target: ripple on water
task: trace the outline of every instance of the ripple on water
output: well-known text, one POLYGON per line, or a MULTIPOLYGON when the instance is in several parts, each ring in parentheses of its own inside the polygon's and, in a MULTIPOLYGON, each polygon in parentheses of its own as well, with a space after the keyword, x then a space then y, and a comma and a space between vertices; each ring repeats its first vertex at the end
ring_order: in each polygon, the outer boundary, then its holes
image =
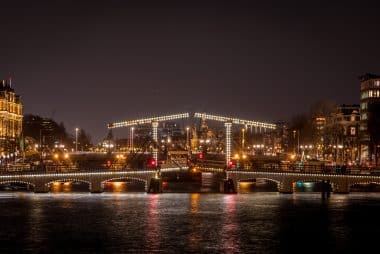
POLYGON ((94 194, 84 193, 66 194, 0 193, 0 222, 2 226, 0 233, 0 253, 31 251, 36 252, 73 252, 92 253, 96 252, 115 253, 131 252, 200 253, 225 252, 229 253, 248 252, 273 253, 293 251, 299 247, 300 242, 312 246, 314 251, 336 252, 358 250, 365 242, 367 248, 376 246, 376 236, 380 234, 378 215, 380 211, 380 194, 358 193, 347 195, 331 195, 330 199, 322 200, 320 194, 303 194, 282 195, 275 193, 264 193, 229 195, 217 194, 166 194, 154 195, 142 193, 114 193, 94 194))

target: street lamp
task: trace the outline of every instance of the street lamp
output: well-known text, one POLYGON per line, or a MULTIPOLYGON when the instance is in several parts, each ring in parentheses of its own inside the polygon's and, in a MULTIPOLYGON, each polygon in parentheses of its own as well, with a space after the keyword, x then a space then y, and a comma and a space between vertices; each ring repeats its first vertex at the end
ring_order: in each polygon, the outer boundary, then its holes
POLYGON ((131 127, 131 132, 130 141, 132 152, 134 147, 134 141, 133 143, 134 139, 134 127, 131 127))
POLYGON ((186 149, 189 150, 189 127, 186 127, 186 149))
POLYGON ((242 152, 244 152, 245 140, 245 128, 242 128, 242 141, 241 139, 242 152))
POLYGON ((78 134, 79 128, 75 128, 75 132, 76 136, 74 137, 76 137, 75 146, 75 152, 77 152, 78 145, 77 147, 78 141, 78 134))

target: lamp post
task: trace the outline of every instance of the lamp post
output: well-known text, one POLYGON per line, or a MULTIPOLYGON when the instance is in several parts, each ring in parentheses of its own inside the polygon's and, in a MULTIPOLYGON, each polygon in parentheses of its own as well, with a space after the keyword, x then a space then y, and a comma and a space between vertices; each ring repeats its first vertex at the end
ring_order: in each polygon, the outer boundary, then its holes
POLYGON ((131 134, 130 139, 131 149, 133 153, 134 147, 134 127, 131 127, 131 134))
POLYGON ((186 127, 186 149, 189 150, 189 127, 186 127))
POLYGON ((245 142, 245 128, 242 128, 242 138, 241 142, 242 150, 242 154, 244 152, 245 142))
POLYGON ((75 128, 75 135, 76 133, 75 138, 76 138, 75 145, 75 152, 77 152, 78 145, 77 147, 78 141, 78 134, 79 128, 75 128))

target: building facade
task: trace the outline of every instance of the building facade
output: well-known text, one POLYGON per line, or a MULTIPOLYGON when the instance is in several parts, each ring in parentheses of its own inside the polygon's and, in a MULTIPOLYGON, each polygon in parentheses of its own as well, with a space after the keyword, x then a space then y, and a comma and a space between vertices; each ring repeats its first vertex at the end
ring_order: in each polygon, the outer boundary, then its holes
POLYGON ((22 123, 23 115, 22 111, 23 107, 21 101, 20 96, 15 94, 15 92, 12 86, 11 80, 7 81, 3 80, 0 85, 0 148, 1 158, 10 158, 14 156, 16 152, 19 145, 20 136, 22 132, 22 123))
POLYGON ((328 160, 341 164, 345 164, 354 165, 359 164, 359 152, 360 148, 359 131, 360 120, 359 105, 344 105, 337 106, 336 109, 327 119, 323 134, 323 157, 328 160))
POLYGON ((275 154, 282 154, 288 151, 289 149, 289 128, 287 123, 282 121, 276 123, 276 128, 274 132, 274 138, 273 136, 274 142, 273 141, 274 146, 273 149, 275 154))
MULTIPOLYGON (((372 122, 371 115, 373 119, 377 115, 369 111, 373 106, 380 103, 380 75, 370 74, 368 73, 359 77, 360 81, 360 145, 360 160, 362 164, 373 164, 375 160, 376 149, 376 145, 373 144, 374 135, 371 133, 369 123, 372 122)), ((380 126, 378 131, 380 133, 380 126)))
POLYGON ((325 143, 325 133, 326 121, 326 117, 321 115, 319 115, 315 117, 313 122, 315 129, 316 132, 315 135, 314 145, 315 149, 315 157, 318 159, 323 159, 324 155, 325 143))

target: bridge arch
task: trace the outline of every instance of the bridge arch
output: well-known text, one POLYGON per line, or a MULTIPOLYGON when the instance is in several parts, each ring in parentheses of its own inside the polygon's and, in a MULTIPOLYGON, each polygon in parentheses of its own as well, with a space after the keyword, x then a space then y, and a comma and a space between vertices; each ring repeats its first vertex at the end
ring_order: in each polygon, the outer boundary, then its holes
POLYGON ((124 176, 120 176, 122 177, 114 177, 101 181, 101 185, 103 189, 105 188, 105 184, 108 182, 121 181, 126 181, 130 180, 134 182, 142 183, 144 185, 144 189, 147 190, 148 188, 148 180, 142 178, 136 177, 124 176))
POLYGON ((20 180, 6 180, 4 181, 0 181, 0 185, 11 183, 20 183, 28 185, 33 187, 34 189, 35 185, 34 183, 20 180))
POLYGON ((357 184, 367 184, 372 183, 380 185, 380 179, 379 181, 371 180, 360 180, 358 181, 352 182, 351 181, 350 186, 357 184))
POLYGON ((362 180, 350 183, 348 187, 349 189, 349 190, 356 185, 356 186, 366 184, 375 184, 379 186, 380 186, 380 181, 372 180, 373 179, 369 180, 362 180))
POLYGON ((263 180, 273 183, 278 184, 276 185, 280 184, 280 181, 272 178, 264 177, 252 177, 250 178, 240 179, 238 180, 239 184, 241 182, 246 182, 251 181, 255 182, 256 181, 257 183, 257 180, 263 180))
POLYGON ((255 188, 257 188, 257 191, 262 191, 265 189, 265 191, 278 191, 280 183, 280 181, 279 180, 268 177, 263 177, 252 177, 243 179, 239 179, 237 182, 237 186, 236 187, 238 192, 241 191, 243 191, 244 186, 240 185, 246 182, 254 182, 255 184, 255 188), (260 187, 259 185, 261 180, 264 180, 265 182, 265 186, 260 185, 262 186, 260 187))
POLYGON ((90 185, 91 187, 91 182, 83 179, 73 178, 63 178, 65 179, 60 179, 52 180, 46 183, 48 185, 55 182, 82 182, 90 185))
POLYGON ((115 181, 118 180, 132 180, 138 182, 142 182, 146 184, 148 180, 136 177, 123 176, 121 177, 115 177, 103 180, 102 183, 115 181))
POLYGON ((247 176, 249 177, 240 178, 239 177, 238 182, 251 181, 257 179, 261 179, 279 184, 281 181, 277 179, 265 176, 247 176))
POLYGON ((89 181, 83 179, 75 178, 66 178, 62 179, 59 179, 51 180, 43 185, 49 189, 52 185, 53 183, 58 182, 62 183, 67 182, 77 182, 84 183, 88 185, 89 190, 91 190, 92 183, 89 181))
POLYGON ((277 190, 278 190, 281 183, 281 181, 277 179, 272 178, 264 176, 247 176, 249 177, 242 178, 237 180, 236 183, 236 188, 239 193, 240 186, 241 188, 240 183, 249 182, 257 182, 257 180, 263 180, 267 181, 276 185, 277 190))
POLYGON ((300 177, 295 177, 289 181, 292 183, 290 184, 294 185, 298 183, 298 182, 315 183, 321 183, 324 181, 329 184, 331 190, 335 192, 340 190, 341 183, 340 183, 334 179, 325 178, 325 179, 317 177, 318 176, 298 176, 300 177))

